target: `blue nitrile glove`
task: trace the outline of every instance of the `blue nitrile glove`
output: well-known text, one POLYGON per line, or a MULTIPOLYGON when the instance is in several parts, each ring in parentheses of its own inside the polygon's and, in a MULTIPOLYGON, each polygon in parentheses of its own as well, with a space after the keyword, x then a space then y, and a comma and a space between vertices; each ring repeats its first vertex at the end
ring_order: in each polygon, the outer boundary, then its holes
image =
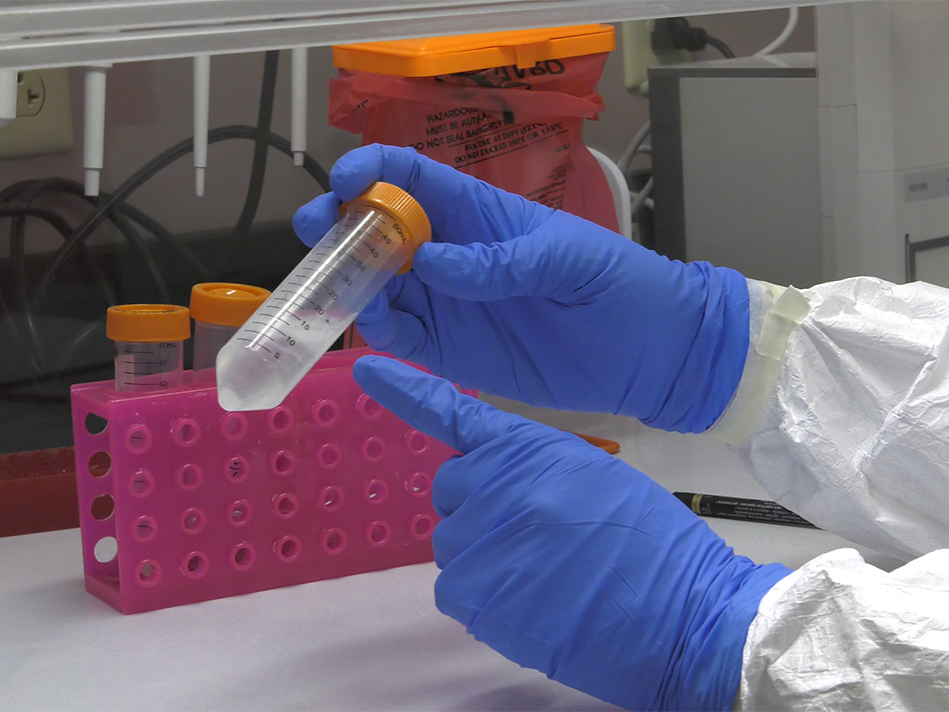
POLYGON ((330 176, 333 193, 321 196, 297 211, 293 227, 304 242, 313 245, 336 221, 340 202, 354 198, 376 179, 394 183, 414 195, 430 217, 434 241, 417 249, 413 272, 394 278, 356 320, 360 332, 372 347, 418 363, 456 383, 538 406, 629 415, 655 427, 686 432, 706 431, 726 408, 740 380, 748 344, 748 294, 745 279, 736 272, 702 263, 676 263, 583 219, 523 199, 419 155, 412 149, 373 145, 354 150, 336 162, 330 176))
POLYGON ((730 710, 738 690, 745 636, 763 595, 790 570, 780 565, 759 566, 732 551, 699 517, 645 475, 574 436, 504 412, 458 392, 450 383, 383 356, 367 356, 356 361, 353 374, 366 393, 406 422, 464 453, 442 465, 434 478, 432 497, 441 518, 432 536, 436 562, 442 570, 435 585, 436 606, 463 624, 474 637, 516 662, 601 699, 632 709, 730 710))

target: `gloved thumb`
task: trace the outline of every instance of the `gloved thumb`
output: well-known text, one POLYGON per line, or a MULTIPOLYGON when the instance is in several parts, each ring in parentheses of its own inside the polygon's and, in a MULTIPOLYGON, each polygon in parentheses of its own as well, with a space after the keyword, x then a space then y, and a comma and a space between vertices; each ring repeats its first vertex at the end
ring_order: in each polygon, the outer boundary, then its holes
POLYGON ((462 394, 448 381, 425 373, 413 367, 388 357, 376 356, 363 356, 353 365, 353 376, 365 393, 411 426, 447 444, 465 455, 507 432, 531 424, 528 420, 499 410, 472 397, 462 394))
POLYGON ((606 268, 597 240, 587 241, 562 236, 558 230, 551 234, 555 217, 537 231, 508 240, 488 244, 476 243, 461 245, 450 243, 427 243, 420 246, 413 259, 413 269, 417 277, 429 287, 454 298, 472 301, 488 301, 513 297, 545 297, 568 302, 576 289, 591 282, 606 268))
POLYGON ((309 247, 315 245, 338 220, 341 202, 333 193, 327 193, 317 197, 297 210, 293 219, 293 228, 300 240, 309 247))

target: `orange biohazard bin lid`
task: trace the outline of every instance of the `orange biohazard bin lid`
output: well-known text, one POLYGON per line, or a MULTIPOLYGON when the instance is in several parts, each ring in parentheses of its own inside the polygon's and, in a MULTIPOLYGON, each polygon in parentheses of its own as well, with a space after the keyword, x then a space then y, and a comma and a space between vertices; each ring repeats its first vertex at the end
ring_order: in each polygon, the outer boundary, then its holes
POLYGON ((553 60, 612 51, 616 47, 613 26, 601 24, 572 26, 499 32, 341 45, 333 46, 334 64, 336 68, 409 77, 427 77, 513 65, 520 69, 533 67, 538 61, 553 60))

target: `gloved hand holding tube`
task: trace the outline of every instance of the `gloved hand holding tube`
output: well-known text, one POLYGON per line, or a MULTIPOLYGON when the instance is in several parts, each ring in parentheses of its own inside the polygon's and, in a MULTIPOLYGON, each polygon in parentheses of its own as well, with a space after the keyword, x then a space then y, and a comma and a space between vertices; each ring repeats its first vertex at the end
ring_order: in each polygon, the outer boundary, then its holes
POLYGON ((412 194, 426 211, 433 227, 433 242, 417 249, 412 272, 395 278, 357 319, 357 326, 371 347, 415 362, 459 384, 535 405, 568 410, 616 413, 633 416, 654 427, 684 432, 704 432, 726 408, 740 379, 748 346, 748 290, 743 275, 704 263, 685 264, 669 260, 596 225, 508 193, 419 155, 412 149, 372 145, 354 150, 336 162, 330 177, 333 192, 319 197, 298 211, 293 224, 302 241, 313 245, 338 218, 340 202, 352 199, 377 179, 398 185, 412 194))
POLYGON ((900 557, 933 552, 887 575, 850 550, 818 557, 792 577, 784 566, 758 566, 740 556, 648 477, 573 438, 460 396, 449 384, 377 358, 360 360, 353 372, 370 395, 406 420, 465 453, 441 466, 432 497, 443 519, 432 538, 440 573, 435 602, 476 636, 511 659, 606 700, 637 709, 731 709, 741 676, 743 705, 765 707, 945 709, 945 550, 945 462, 945 372, 936 366, 947 339, 947 297, 939 288, 859 278, 814 287, 804 293, 753 284, 755 349, 749 349, 748 285, 738 273, 705 265, 673 263, 588 223, 504 193, 406 150, 370 145, 343 157, 330 176, 334 191, 300 210, 294 223, 303 240, 312 242, 335 220, 339 203, 380 177, 409 189, 431 216, 435 242, 416 253, 414 271, 390 283, 386 294, 363 312, 358 325, 371 344, 467 385, 537 405, 628 414, 656 427, 699 433, 714 424, 735 395, 729 414, 748 418, 736 389, 749 354, 745 384, 781 362, 766 413, 743 446, 760 482, 782 503, 833 532, 900 557), (827 427, 840 433, 827 448, 827 427))
POLYGON ((576 437, 505 412, 458 392, 450 383, 383 356, 368 356, 356 362, 353 375, 368 395, 416 428, 457 448, 463 455, 443 463, 433 482, 433 503, 442 518, 432 537, 436 563, 442 570, 434 588, 438 609, 464 624, 472 635, 512 660, 601 699, 632 709, 731 710, 738 689, 745 636, 763 595, 791 571, 780 565, 759 566, 735 553, 708 526, 653 480, 576 437))

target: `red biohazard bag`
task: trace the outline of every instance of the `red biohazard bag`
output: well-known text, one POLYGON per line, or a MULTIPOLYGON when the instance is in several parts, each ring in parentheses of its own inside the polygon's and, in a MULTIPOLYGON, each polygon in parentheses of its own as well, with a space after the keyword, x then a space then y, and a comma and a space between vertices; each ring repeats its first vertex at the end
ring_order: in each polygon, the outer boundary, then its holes
POLYGON ((570 28, 334 47, 334 59, 340 68, 338 79, 330 81, 329 124, 362 136, 362 144, 377 143, 414 147, 420 153, 508 191, 591 220, 615 231, 619 227, 609 186, 596 159, 582 143, 583 120, 597 118, 604 105, 595 88, 609 52, 601 51, 570 56, 549 56, 592 46, 612 48, 613 36, 610 26, 597 25, 570 28), (398 76, 388 70, 402 69, 403 73, 438 71, 447 65, 452 71, 424 76, 398 76), (487 69, 463 68, 492 59, 513 60, 487 69), (394 45, 404 53, 393 61, 392 54, 378 53, 394 45), (410 45, 415 64, 405 64, 405 46, 410 45), (427 60, 419 67, 418 56, 427 60), (567 50, 565 38, 573 42, 567 50))

